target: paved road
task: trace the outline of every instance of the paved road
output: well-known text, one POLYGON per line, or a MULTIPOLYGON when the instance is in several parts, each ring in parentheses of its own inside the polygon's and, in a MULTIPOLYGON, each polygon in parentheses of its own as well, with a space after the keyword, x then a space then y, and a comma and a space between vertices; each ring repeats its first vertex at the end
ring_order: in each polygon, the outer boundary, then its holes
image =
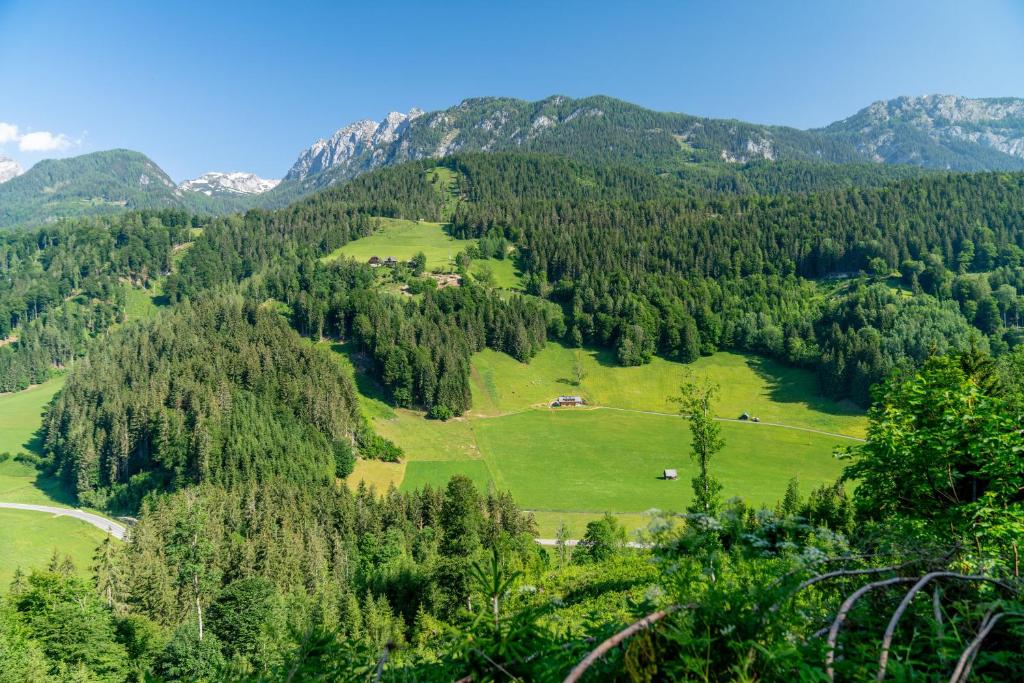
POLYGON ((35 511, 51 514, 57 516, 69 516, 86 522, 110 534, 123 541, 128 531, 125 526, 117 522, 95 514, 72 508, 64 508, 49 506, 15 503, 8 503, 0 502, 0 508, 35 511))
MULTIPOLYGON (((809 428, 790 425, 779 423, 738 419, 734 418, 714 417, 715 421, 745 424, 753 426, 769 426, 808 432, 832 437, 846 439, 863 443, 865 439, 847 435, 809 428)), ((664 416, 678 417, 678 413, 669 413, 604 406, 594 406, 597 408, 608 410, 664 416)))

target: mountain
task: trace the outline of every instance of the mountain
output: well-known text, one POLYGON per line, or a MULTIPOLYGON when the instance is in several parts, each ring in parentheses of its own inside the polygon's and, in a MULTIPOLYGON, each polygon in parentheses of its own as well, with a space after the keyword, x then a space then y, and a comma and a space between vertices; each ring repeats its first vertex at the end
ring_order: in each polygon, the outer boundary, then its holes
POLYGON ((930 95, 919 97, 899 97, 891 100, 876 102, 848 118, 832 124, 820 131, 832 139, 849 143, 872 161, 893 164, 911 164, 925 167, 963 171, 998 170, 1024 170, 1024 99, 1012 98, 975 99, 951 95, 930 95))
POLYGON ((446 156, 457 152, 522 150, 555 154, 581 161, 635 165, 658 172, 679 172, 701 167, 718 168, 761 162, 896 164, 932 169, 964 171, 1024 169, 1024 100, 1010 98, 982 99, 936 95, 923 97, 903 97, 873 104, 851 117, 821 129, 806 130, 656 111, 601 95, 579 99, 555 96, 534 102, 508 98, 489 97, 468 99, 448 109, 427 113, 415 108, 407 113, 391 112, 382 121, 362 120, 343 127, 327 139, 318 140, 297 159, 279 187, 265 197, 268 204, 280 204, 371 169, 415 159, 446 156))
POLYGON ((19 163, 7 157, 0 155, 0 183, 6 182, 22 174, 23 170, 19 163))
POLYGON ((263 179, 251 173, 239 172, 224 173, 220 172, 209 172, 195 179, 182 182, 178 187, 184 191, 198 192, 208 196, 224 196, 257 195, 271 190, 280 183, 280 179, 263 179))
POLYGON ((142 153, 119 149, 92 153, 65 159, 40 161, 26 172, 0 185, 0 228, 26 224, 49 222, 62 218, 107 213, 128 209, 180 208, 203 213, 220 213, 240 208, 241 203, 178 188, 168 175, 156 164, 142 153))
POLYGON ((392 112, 379 122, 364 119, 341 128, 328 139, 320 139, 300 155, 280 186, 266 196, 270 201, 293 198, 378 167, 422 158, 441 157, 458 152, 519 150, 555 154, 581 161, 635 165, 655 171, 675 171, 697 162, 742 163, 759 160, 825 161, 843 163, 865 160, 850 142, 813 131, 654 111, 609 97, 597 96, 580 99, 554 96, 536 102, 494 97, 468 99, 449 109, 425 113, 416 108, 406 114, 392 112))

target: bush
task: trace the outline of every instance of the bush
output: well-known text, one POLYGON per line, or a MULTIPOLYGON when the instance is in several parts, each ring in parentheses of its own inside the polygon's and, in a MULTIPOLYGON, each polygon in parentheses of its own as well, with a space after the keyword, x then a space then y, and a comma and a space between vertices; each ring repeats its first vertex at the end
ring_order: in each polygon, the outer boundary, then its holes
POLYGON ((385 438, 378 436, 367 429, 359 433, 360 456, 366 459, 380 460, 387 462, 399 462, 403 454, 402 449, 392 442, 385 438))
POLYGON ((436 404, 429 409, 428 418, 437 420, 446 421, 454 416, 451 409, 444 405, 436 404))

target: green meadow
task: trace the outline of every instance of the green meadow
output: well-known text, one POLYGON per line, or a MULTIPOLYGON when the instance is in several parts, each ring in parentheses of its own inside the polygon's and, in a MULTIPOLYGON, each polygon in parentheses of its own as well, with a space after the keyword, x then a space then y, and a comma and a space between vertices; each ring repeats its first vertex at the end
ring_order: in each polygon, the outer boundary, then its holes
POLYGON ((417 253, 422 251, 427 257, 427 268, 432 271, 454 270, 455 255, 472 244, 475 240, 459 240, 450 236, 444 231, 442 223, 384 218, 379 218, 380 226, 378 230, 369 236, 350 242, 327 256, 324 260, 334 260, 340 258, 351 258, 364 263, 372 256, 378 256, 383 259, 391 255, 401 261, 408 261, 417 253))
POLYGON ((95 548, 105 539, 105 532, 80 520, 68 517, 57 517, 40 512, 5 509, 0 509, 0 547, 4 548, 0 556, 0 593, 5 593, 16 570, 20 568, 26 573, 33 568, 45 568, 55 552, 71 558, 79 575, 88 576, 95 548))
MULTIPOLYGON (((0 589, 4 593, 17 567, 27 570, 34 567, 44 568, 55 550, 71 557, 80 573, 87 574, 95 548, 105 536, 104 532, 82 521, 66 517, 54 517, 45 513, 7 509, 0 509, 0 589)), ((64 384, 64 376, 58 376, 40 385, 21 392, 0 394, 0 453, 16 454, 39 452, 38 433, 45 407, 64 384)), ((23 503, 67 507, 72 503, 61 490, 57 482, 40 474, 36 468, 12 458, 0 462, 0 502, 23 503)))
MULTIPOLYGON (((726 446, 714 463, 715 473, 725 485, 724 496, 740 496, 753 506, 778 502, 791 478, 797 477, 804 495, 818 485, 834 482, 844 467, 833 455, 834 448, 855 443, 850 437, 863 436, 867 422, 861 410, 818 397, 813 374, 748 355, 722 352, 687 365, 657 358, 648 366, 623 368, 604 352, 571 349, 551 343, 527 365, 488 349, 474 356, 472 367, 473 410, 465 417, 443 422, 426 420, 421 413, 389 407, 380 390, 366 374, 355 373, 365 413, 377 432, 404 448, 406 461, 396 465, 360 462, 348 483, 411 490, 424 485, 443 486, 454 473, 466 474, 483 488, 491 484, 511 491, 521 506, 535 513, 542 536, 551 537, 563 522, 578 537, 587 522, 605 512, 615 512, 630 529, 645 526, 649 509, 683 510, 692 497, 689 481, 697 470, 690 456, 688 427, 673 401, 685 376, 704 377, 722 387, 717 415, 731 420, 746 411, 762 422, 722 422, 726 446), (589 407, 554 409, 548 405, 559 394, 582 394, 589 407), (578 353, 585 376, 577 386, 573 369, 578 353), (663 469, 678 469, 678 481, 662 480, 663 469), (795 428, 771 426, 770 421, 795 428)), ((351 349, 335 346, 343 363, 351 349)))

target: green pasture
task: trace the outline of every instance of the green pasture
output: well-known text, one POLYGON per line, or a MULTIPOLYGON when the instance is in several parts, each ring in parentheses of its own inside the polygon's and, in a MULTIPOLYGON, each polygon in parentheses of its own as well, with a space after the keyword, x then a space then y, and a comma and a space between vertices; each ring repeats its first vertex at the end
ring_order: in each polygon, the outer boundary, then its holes
POLYGON ((719 417, 738 418, 744 411, 765 421, 853 436, 863 436, 867 422, 862 410, 845 402, 838 403, 820 396, 814 373, 784 366, 774 361, 751 355, 723 352, 699 359, 691 364, 683 364, 655 357, 647 366, 619 367, 610 351, 572 349, 551 342, 529 364, 520 363, 508 355, 487 349, 475 355, 473 361, 473 416, 493 416, 550 403, 553 398, 563 394, 580 394, 593 405, 676 414, 678 407, 671 399, 679 394, 683 377, 705 378, 719 385, 721 390, 716 412, 719 417), (583 381, 577 386, 574 367, 578 356, 586 372, 583 381))
POLYGON ((444 231, 442 223, 384 218, 379 218, 380 226, 373 234, 350 242, 327 256, 324 260, 334 260, 340 258, 351 258, 364 263, 372 256, 378 256, 383 259, 391 255, 401 261, 408 261, 417 253, 422 251, 427 257, 427 269, 433 271, 453 270, 455 255, 472 244, 475 240, 459 240, 450 236, 444 231))
MULTIPOLYGON (((718 415, 732 419, 746 411, 761 418, 761 422, 722 422, 726 447, 714 462, 714 473, 725 485, 724 497, 740 496, 753 505, 773 505, 781 498, 790 479, 796 476, 804 496, 815 487, 836 481, 844 465, 833 457, 834 448, 855 443, 845 436, 863 435, 867 423, 863 413, 854 407, 817 396, 814 374, 748 355, 722 352, 687 365, 656 358, 649 366, 622 368, 607 353, 588 350, 579 351, 585 370, 583 382, 577 387, 574 370, 577 350, 551 343, 527 365, 504 354, 486 350, 474 356, 472 366, 473 408, 468 416, 444 422, 423 419, 422 413, 389 407, 380 388, 367 374, 354 372, 364 411, 376 431, 401 446, 407 455, 404 464, 379 467, 362 462, 348 482, 353 486, 361 479, 383 491, 393 483, 403 490, 444 485, 453 474, 464 473, 484 488, 490 484, 511 491, 520 505, 534 513, 542 536, 551 537, 563 522, 575 538, 582 534, 587 522, 607 511, 616 513, 630 530, 646 525, 650 509, 683 510, 692 497, 690 481, 697 469, 690 456, 688 427, 673 401, 686 372, 721 385, 718 415), (548 406, 557 395, 579 393, 591 404, 584 408, 553 409, 548 406), (661 478, 664 469, 677 469, 680 479, 671 482, 661 478), (771 426, 773 421, 793 428, 771 426)), ((342 362, 352 366, 344 354, 353 350, 335 345, 342 362)))
MULTIPOLYGON (((45 567, 55 550, 72 558, 79 572, 87 573, 94 549, 105 536, 104 532, 80 520, 31 511, 0 509, 0 593, 5 592, 15 570, 19 567, 26 571, 34 567, 45 567)), ((38 433, 45 407, 64 384, 65 376, 58 376, 38 386, 16 393, 0 394, 0 453, 39 453, 38 433)), ((71 506, 72 502, 54 479, 44 476, 32 465, 10 458, 0 463, 0 502, 24 503, 64 507, 71 506)))
POLYGON ((0 593, 5 593, 15 572, 19 567, 26 573, 33 568, 45 569, 55 550, 63 557, 70 556, 79 574, 89 576, 93 554, 106 535, 103 531, 80 520, 68 517, 58 517, 39 512, 8 509, 0 509, 0 558, 0 593))

